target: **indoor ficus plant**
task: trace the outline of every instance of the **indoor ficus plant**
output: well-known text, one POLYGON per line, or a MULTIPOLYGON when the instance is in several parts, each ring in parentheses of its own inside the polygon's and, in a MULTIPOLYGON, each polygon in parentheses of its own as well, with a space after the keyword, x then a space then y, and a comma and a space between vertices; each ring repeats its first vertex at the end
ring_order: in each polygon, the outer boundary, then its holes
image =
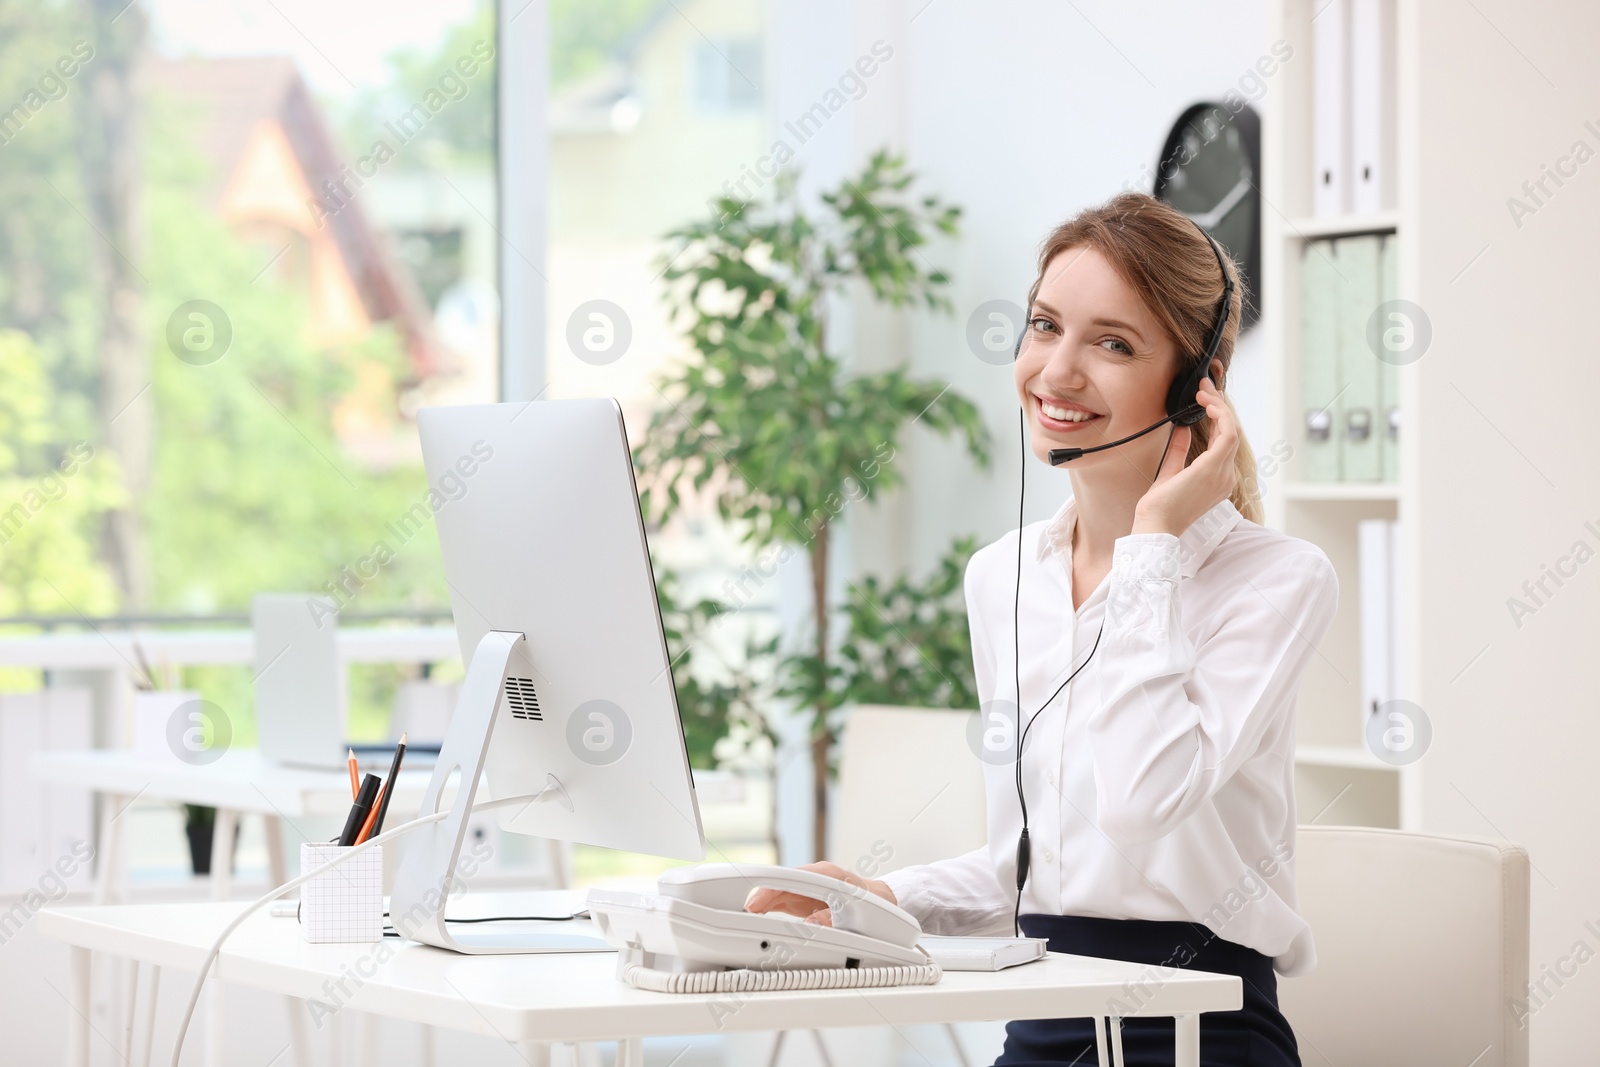
POLYGON ((713 488, 718 515, 741 526, 746 544, 803 551, 810 563, 813 629, 806 654, 785 660, 786 693, 801 694, 810 710, 814 807, 813 855, 826 856, 828 773, 839 724, 831 713, 846 694, 831 673, 829 562, 833 528, 847 504, 871 501, 903 482, 899 440, 913 422, 942 435, 958 432, 974 461, 987 465, 989 437, 976 407, 942 380, 910 378, 903 366, 872 374, 851 373, 830 331, 829 302, 864 292, 881 304, 949 313, 948 276, 930 264, 925 251, 937 235, 956 236, 961 209, 911 191, 914 177, 901 158, 880 149, 859 173, 818 196, 815 207, 802 201, 793 171, 779 173, 767 201, 714 200, 711 215, 671 231, 661 262, 670 314, 696 353, 654 384, 667 402, 656 410, 634 455, 646 519, 664 523, 679 509, 682 492, 713 488))

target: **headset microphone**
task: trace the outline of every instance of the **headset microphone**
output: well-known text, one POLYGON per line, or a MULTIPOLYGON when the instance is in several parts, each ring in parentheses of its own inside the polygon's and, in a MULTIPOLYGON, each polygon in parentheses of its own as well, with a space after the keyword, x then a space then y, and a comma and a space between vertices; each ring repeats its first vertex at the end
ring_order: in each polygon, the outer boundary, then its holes
MULTIPOLYGON (((1192 426, 1205 416, 1205 410, 1193 400, 1219 346, 1230 309, 1234 283, 1227 270, 1216 241, 1196 222, 1196 226, 1211 246, 1222 274, 1224 289, 1203 354, 1189 372, 1178 375, 1170 387, 1166 400, 1167 416, 1149 427, 1116 441, 1090 447, 1050 449, 1048 453, 1050 463, 1055 466, 1086 454, 1120 446, 1166 424, 1192 426)), ((1022 895, 1030 869, 1031 847, 1022 772, 1022 757, 1025 738, 1034 721, 1087 664, 1097 650, 1100 638, 1098 634, 1089 655, 1023 726, 1020 693, 1020 632, 1018 627, 1025 478, 1027 462, 1026 417, 1019 406, 1019 426, 1022 436, 1018 536, 1013 623, 1017 721, 1014 772, 1023 825, 1017 846, 1016 907, 1014 914, 1014 932, 1020 937, 1020 910, 1022 895)), ((1028 328, 1026 321, 1016 340, 1013 356, 1017 359, 1028 328)))

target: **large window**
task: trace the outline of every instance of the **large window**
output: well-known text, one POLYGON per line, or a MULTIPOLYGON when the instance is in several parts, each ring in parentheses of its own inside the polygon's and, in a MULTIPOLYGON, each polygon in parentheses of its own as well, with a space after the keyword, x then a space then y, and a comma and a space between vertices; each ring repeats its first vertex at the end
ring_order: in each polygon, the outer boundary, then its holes
MULTIPOLYGON (((433 525, 403 521, 426 491, 413 416, 421 406, 499 400, 502 279, 536 261, 544 298, 542 376, 529 395, 617 397, 635 444, 664 400, 654 382, 692 350, 666 312, 662 257, 670 230, 702 218, 772 145, 766 4, 741 0, 554 0, 546 7, 478 0, 399 4, 368 0, 0 0, 0 376, 0 632, 151 624, 148 617, 242 627, 256 592, 321 592, 337 600, 343 624, 406 616, 448 621, 449 603, 433 525), (545 199, 508 185, 508 205, 543 212, 538 242, 527 247, 498 204, 499 26, 522 31, 547 18, 549 51, 511 74, 544 76, 547 137, 534 154, 545 199)), ((695 501, 649 540, 683 603, 747 578, 753 555, 707 503, 695 501)), ((748 637, 775 632, 776 583, 763 578, 729 625, 694 643, 695 672, 714 685, 719 653, 735 663, 748 637)), ((351 668, 349 735, 374 741, 385 735, 398 684, 421 668, 399 663, 351 668)), ((235 746, 254 743, 251 671, 189 665, 154 682, 196 689, 230 713, 235 746)), ((0 688, 39 686, 39 671, 0 670, 0 688)), ((518 293, 507 298, 507 320, 538 302, 518 293)), ((769 828, 753 823, 749 835, 764 849, 769 828)))
POLYGON ((431 526, 398 538, 391 523, 425 492, 413 414, 423 404, 497 400, 499 312, 496 241, 496 21, 493 0, 438 0, 430 4, 304 0, 0 0, 0 376, 0 616, 240 615, 256 590, 322 590, 353 614, 448 609, 431 526))

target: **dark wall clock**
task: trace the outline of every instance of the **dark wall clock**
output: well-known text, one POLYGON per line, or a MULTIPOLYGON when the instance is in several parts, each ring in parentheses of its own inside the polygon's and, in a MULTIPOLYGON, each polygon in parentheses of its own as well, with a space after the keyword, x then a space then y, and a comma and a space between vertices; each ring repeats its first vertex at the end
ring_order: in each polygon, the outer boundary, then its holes
POLYGON ((1200 102, 1185 109, 1167 136, 1157 166, 1153 195, 1175 206, 1206 229, 1231 254, 1248 289, 1240 327, 1248 330, 1259 320, 1263 297, 1259 285, 1260 244, 1260 119, 1252 107, 1241 102, 1237 113, 1220 103, 1200 102))

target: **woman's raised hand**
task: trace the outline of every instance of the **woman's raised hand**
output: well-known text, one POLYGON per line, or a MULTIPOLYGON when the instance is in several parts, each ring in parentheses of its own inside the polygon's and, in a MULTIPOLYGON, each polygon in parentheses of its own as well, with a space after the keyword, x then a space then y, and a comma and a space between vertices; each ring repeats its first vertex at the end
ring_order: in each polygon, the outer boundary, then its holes
POLYGON ((1168 532, 1178 537, 1200 516, 1232 493, 1238 482, 1234 464, 1239 442, 1238 424, 1231 409, 1207 375, 1202 381, 1195 397, 1212 422, 1207 448, 1185 467, 1193 430, 1181 425, 1173 433, 1167 453, 1152 485, 1136 506, 1132 533, 1168 532))

